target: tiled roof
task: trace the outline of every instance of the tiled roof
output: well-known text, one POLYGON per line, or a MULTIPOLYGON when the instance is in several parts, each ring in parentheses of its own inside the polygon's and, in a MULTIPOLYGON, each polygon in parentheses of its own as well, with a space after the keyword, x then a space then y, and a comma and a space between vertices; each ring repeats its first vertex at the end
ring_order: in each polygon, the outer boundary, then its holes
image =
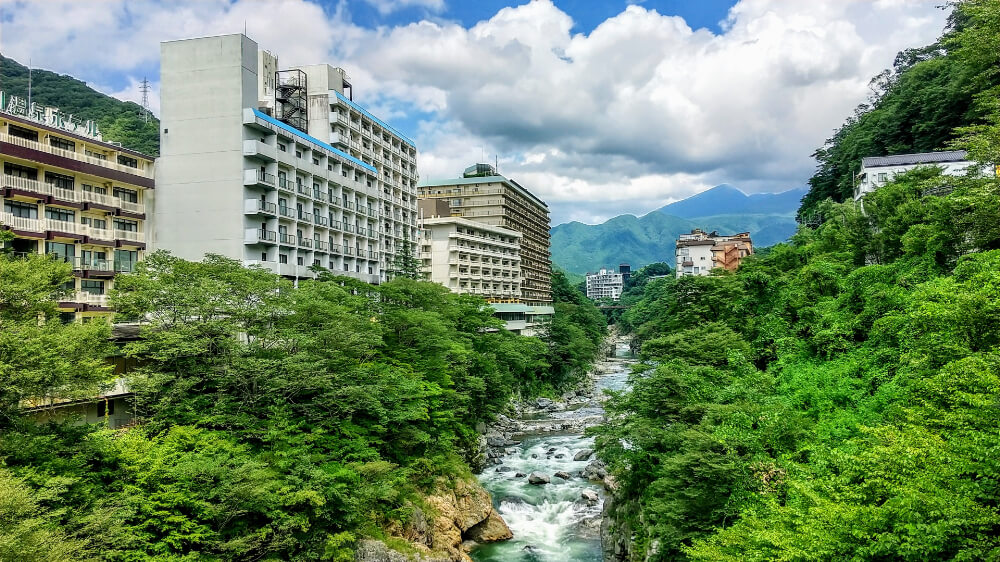
POLYGON ((967 152, 963 150, 957 150, 955 151, 946 151, 923 153, 892 155, 894 156, 864 157, 862 160, 862 167, 896 166, 901 165, 928 164, 963 161, 967 156, 967 152))

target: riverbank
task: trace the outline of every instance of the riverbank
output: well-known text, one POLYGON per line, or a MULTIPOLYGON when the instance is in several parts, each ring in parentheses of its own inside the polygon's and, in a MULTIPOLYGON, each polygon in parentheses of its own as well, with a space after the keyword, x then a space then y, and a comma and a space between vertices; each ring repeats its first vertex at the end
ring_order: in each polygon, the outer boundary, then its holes
POLYGON ((483 438, 485 468, 479 476, 480 482, 492 494, 494 508, 513 532, 512 540, 474 547, 470 554, 477 562, 498 561, 598 561, 602 560, 601 527, 606 485, 610 487, 604 465, 593 456, 593 438, 583 435, 586 428, 602 422, 604 389, 619 390, 625 385, 630 363, 627 342, 613 335, 606 340, 603 356, 579 387, 555 400, 541 398, 517 405, 513 417, 502 416, 487 429, 483 438))

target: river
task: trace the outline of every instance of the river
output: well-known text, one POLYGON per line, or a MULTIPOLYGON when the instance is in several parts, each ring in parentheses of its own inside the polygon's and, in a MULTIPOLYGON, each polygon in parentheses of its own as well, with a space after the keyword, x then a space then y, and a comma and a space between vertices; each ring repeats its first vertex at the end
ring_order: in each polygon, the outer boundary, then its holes
POLYGON ((500 465, 487 468, 480 476, 480 480, 493 496, 495 507, 513 532, 514 538, 508 541, 478 546, 470 554, 475 561, 518 562, 600 562, 602 558, 600 526, 604 497, 603 487, 580 476, 582 470, 597 457, 592 456, 587 460, 573 460, 577 453, 594 447, 593 438, 583 436, 583 427, 599 423, 603 413, 600 399, 604 389, 619 390, 625 386, 630 362, 627 344, 620 342, 615 347, 615 356, 596 365, 592 396, 555 404, 549 408, 525 414, 520 420, 521 432, 513 437, 519 444, 507 447, 500 465), (526 477, 534 472, 539 472, 552 477, 548 485, 531 485, 526 477), (551 431, 564 425, 566 421, 580 422, 568 430, 551 431), (569 480, 553 476, 561 471, 570 474, 569 480), (584 499, 583 494, 591 495, 591 502, 584 499))

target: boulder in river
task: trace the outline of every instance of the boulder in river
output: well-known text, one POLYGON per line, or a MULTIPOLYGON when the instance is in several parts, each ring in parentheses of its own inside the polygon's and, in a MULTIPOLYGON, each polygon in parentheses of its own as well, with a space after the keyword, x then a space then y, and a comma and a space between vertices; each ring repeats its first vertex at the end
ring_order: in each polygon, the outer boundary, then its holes
POLYGON ((582 449, 575 454, 573 458, 574 461, 580 461, 587 460, 591 457, 593 453, 593 449, 582 449))
POLYGON ((569 480, 573 477, 567 472, 563 471, 559 471, 553 475, 557 477, 565 480, 569 480))
POLYGON ((535 400, 535 405, 539 408, 546 408, 550 407, 553 403, 553 401, 547 398, 539 398, 535 400))
POLYGON ((526 474, 522 472, 518 472, 513 476, 516 478, 522 478, 526 476, 526 474))
POLYGON ((503 465, 500 466, 496 468, 496 472, 500 473, 505 472, 509 472, 514 471, 514 468, 509 466, 503 465))
POLYGON ((473 540, 479 543, 486 543, 507 540, 514 536, 505 521, 493 510, 486 519, 468 529, 464 534, 465 538, 473 540))
POLYGON ((549 475, 537 471, 531 473, 528 477, 529 484, 536 485, 541 485, 550 483, 551 480, 549 475))
POLYGON ((588 504, 592 505, 596 504, 599 500, 599 496, 595 490, 589 489, 584 489, 581 493, 581 498, 587 501, 588 504))
POLYGON ((584 478, 597 481, 603 481, 608 474, 606 469, 606 465, 600 460, 594 460, 587 465, 583 470, 581 474, 584 478))

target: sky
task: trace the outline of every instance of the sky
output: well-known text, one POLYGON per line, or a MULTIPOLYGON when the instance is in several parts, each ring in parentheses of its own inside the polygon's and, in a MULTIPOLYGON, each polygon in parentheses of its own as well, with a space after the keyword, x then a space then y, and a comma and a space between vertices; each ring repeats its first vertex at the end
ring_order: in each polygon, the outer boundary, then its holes
POLYGON ((153 86, 151 109, 158 114, 159 41, 243 32, 277 56, 281 67, 325 62, 345 68, 352 77, 355 100, 417 142, 419 173, 424 180, 457 177, 466 166, 477 161, 499 162, 500 173, 517 180, 549 204, 553 225, 574 220, 594 224, 624 213, 640 215, 725 182, 751 194, 805 187, 816 165, 811 155, 870 93, 870 78, 890 66, 898 51, 931 43, 941 34, 947 15, 940 0, 506 0, 3 0, 0 4, 0 52, 20 62, 74 76, 105 93, 130 101, 140 101, 139 85, 145 76, 153 86))

